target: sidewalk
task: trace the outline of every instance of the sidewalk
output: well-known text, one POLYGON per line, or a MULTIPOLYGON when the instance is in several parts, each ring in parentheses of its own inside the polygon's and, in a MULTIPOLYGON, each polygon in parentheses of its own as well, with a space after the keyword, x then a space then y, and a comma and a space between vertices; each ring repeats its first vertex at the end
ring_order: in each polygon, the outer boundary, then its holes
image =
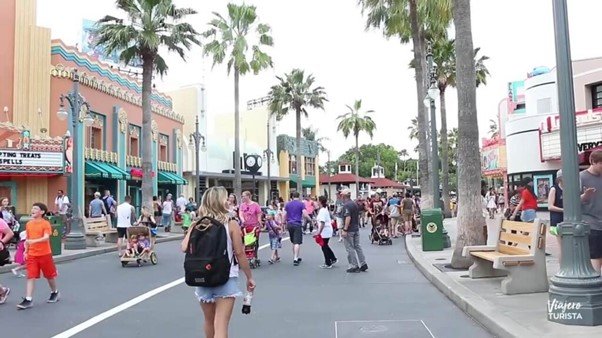
MULTIPOLYGON (((63 243, 62 255, 53 256, 55 263, 60 263, 67 262, 79 259, 103 254, 111 252, 117 251, 117 247, 115 243, 106 243, 99 247, 89 247, 83 250, 65 250, 63 243)), ((184 235, 180 227, 174 226, 171 233, 159 232, 158 234, 156 244, 160 243, 184 239, 184 235)), ((11 269, 18 266, 17 264, 11 264, 0 267, 0 274, 10 272, 11 269)), ((10 248, 11 257, 14 257, 15 247, 10 248)))
MULTIPOLYGON (((406 237, 407 251, 411 258, 424 275, 443 293, 459 307, 483 325, 495 335, 501 337, 567 337, 571 336, 592 337, 602 337, 602 326, 594 327, 571 326, 554 323, 547 320, 547 309, 548 293, 538 293, 518 295, 503 295, 500 288, 502 278, 469 279, 467 270, 453 270, 442 266, 449 264, 453 252, 451 248, 433 252, 422 252, 421 237, 406 237)), ((547 252, 552 254, 547 259, 547 273, 551 277, 559 270, 557 240, 548 233, 546 240, 547 252)), ((455 244, 457 230, 457 218, 444 220, 444 225, 450 236, 453 248, 455 244)))

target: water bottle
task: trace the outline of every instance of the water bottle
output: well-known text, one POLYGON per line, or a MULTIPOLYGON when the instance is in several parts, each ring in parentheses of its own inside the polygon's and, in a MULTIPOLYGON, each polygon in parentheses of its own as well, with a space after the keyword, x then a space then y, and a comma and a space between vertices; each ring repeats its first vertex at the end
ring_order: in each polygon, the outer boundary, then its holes
POLYGON ((253 292, 251 292, 247 291, 243 300, 243 304, 242 311, 243 314, 250 314, 251 310, 251 304, 253 296, 253 292))

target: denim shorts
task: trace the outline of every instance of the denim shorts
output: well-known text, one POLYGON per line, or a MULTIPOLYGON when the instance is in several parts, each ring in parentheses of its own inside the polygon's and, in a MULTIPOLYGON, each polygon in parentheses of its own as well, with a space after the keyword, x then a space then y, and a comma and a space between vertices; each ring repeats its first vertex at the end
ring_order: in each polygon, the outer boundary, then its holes
POLYGON ((282 247, 281 242, 281 238, 277 237, 271 237, 269 238, 270 242, 270 249, 273 250, 277 250, 281 248, 282 247))
POLYGON ((217 298, 234 298, 242 296, 242 292, 240 290, 238 286, 238 277, 230 277, 228 281, 223 285, 215 287, 195 287, 195 294, 199 302, 204 303, 214 303, 217 298))
POLYGON ((170 214, 162 214, 162 222, 161 222, 163 226, 171 226, 172 215, 170 214))
POLYGON ((535 220, 536 216, 536 210, 532 209, 526 209, 528 210, 523 210, 521 214, 521 221, 524 222, 532 222, 535 220))

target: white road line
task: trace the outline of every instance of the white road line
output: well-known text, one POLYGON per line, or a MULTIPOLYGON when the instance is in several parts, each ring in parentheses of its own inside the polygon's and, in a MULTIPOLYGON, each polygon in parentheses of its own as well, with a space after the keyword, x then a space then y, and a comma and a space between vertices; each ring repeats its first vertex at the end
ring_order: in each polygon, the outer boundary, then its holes
MULTIPOLYGON (((69 338, 103 321, 138 304, 158 294, 184 283, 184 278, 180 278, 171 282, 147 292, 124 303, 104 312, 81 323, 67 330, 52 337, 53 338, 69 338)), ((259 251, 269 247, 270 244, 266 244, 259 247, 259 251)), ((289 237, 281 239, 283 241, 289 240, 289 237)))

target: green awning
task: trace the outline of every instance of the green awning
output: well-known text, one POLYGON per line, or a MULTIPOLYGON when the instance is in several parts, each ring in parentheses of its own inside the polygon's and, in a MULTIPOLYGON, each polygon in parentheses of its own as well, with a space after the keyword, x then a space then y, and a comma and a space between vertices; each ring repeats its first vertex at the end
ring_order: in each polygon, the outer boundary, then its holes
POLYGON ((110 163, 90 161, 85 161, 85 174, 87 177, 102 178, 114 179, 121 180, 126 180, 131 179, 130 174, 124 170, 110 163))
POLYGON ((186 185, 187 181, 182 177, 177 174, 169 172, 163 171, 159 171, 158 174, 158 183, 163 184, 165 184, 186 185))
MULTIPOLYGON (((306 175, 304 179, 302 181, 302 187, 305 188, 311 188, 316 186, 316 177, 314 176, 306 175)), ((299 176, 295 174, 291 174, 290 177, 290 182, 291 184, 296 186, 299 176)))

